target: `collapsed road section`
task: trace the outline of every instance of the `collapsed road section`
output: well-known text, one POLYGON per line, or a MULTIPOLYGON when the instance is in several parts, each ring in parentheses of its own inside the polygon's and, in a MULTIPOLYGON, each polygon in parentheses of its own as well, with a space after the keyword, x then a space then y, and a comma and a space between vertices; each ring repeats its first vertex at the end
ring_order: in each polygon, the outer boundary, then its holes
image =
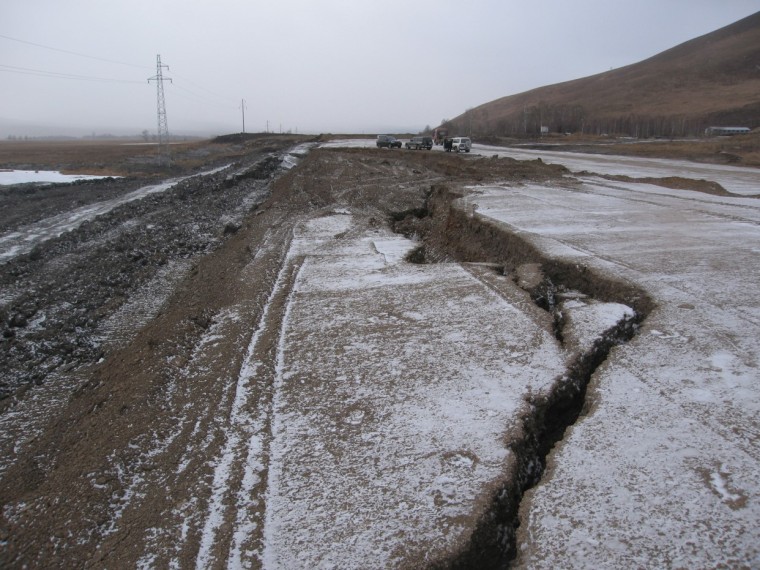
MULTIPOLYGON (((470 163, 438 157, 392 159, 380 151, 314 151, 271 185, 270 196, 241 218, 236 229, 212 252, 192 259, 154 306, 154 315, 98 357, 101 361, 67 371, 74 389, 54 402, 51 375, 15 398, 3 417, 11 434, 3 481, 3 556, 8 565, 90 564, 305 567, 331 562, 344 567, 364 553, 381 566, 400 564, 442 565, 467 549, 478 521, 490 516, 493 497, 520 465, 503 436, 520 428, 515 418, 529 409, 525 391, 540 393, 564 370, 564 355, 551 330, 551 319, 540 311, 523 313, 522 305, 535 307, 524 292, 498 293, 456 263, 421 266, 402 261, 414 243, 390 232, 385 221, 391 212, 422 207, 431 182, 481 173, 470 163), (47 423, 32 430, 21 412, 48 409, 47 423)), ((484 162, 482 172, 498 177, 554 176, 560 169, 505 160, 484 162)), ((212 195, 236 195, 239 180, 222 183, 212 195)), ((54 239, 36 261, 58 261, 54 239)), ((124 290, 124 305, 150 297, 124 290)), ((110 228, 143 226, 122 216, 110 228)), ((166 204, 192 200, 193 192, 184 192, 166 204)), ((89 223, 104 224, 113 213, 89 223)))

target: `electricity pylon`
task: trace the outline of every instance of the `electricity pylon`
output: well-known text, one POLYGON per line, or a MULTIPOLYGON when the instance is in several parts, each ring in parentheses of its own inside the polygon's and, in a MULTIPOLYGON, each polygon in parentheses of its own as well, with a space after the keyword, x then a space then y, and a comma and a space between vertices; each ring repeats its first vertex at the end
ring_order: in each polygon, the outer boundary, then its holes
POLYGON ((162 71, 164 67, 168 70, 170 66, 161 64, 160 53, 157 57, 157 72, 154 77, 148 78, 148 82, 156 81, 157 87, 157 103, 158 125, 158 142, 159 160, 161 165, 169 165, 170 161, 169 149, 168 145, 169 141, 169 135, 165 104, 163 84, 164 80, 172 81, 171 78, 164 77, 162 71))

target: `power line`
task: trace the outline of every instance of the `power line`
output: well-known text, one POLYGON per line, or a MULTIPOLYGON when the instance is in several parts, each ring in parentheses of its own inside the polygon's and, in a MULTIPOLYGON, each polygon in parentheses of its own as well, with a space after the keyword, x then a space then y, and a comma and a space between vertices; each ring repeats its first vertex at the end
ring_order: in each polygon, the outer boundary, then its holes
POLYGON ((8 64, 0 64, 0 71, 44 77, 52 78, 102 82, 123 83, 142 83, 142 81, 95 77, 82 75, 57 72, 7 65, 8 64))
MULTIPOLYGON (((177 90, 183 91, 191 95, 195 98, 199 99, 209 104, 212 104, 220 108, 224 108, 229 109, 234 107, 234 103, 228 102, 222 102, 211 99, 203 95, 190 90, 184 87, 180 84, 176 82, 172 82, 173 88, 177 90)), ((185 98, 190 99, 189 96, 185 98)))
POLYGON ((49 46, 11 37, 0 33, 0 37, 5 39, 53 51, 100 61, 142 69, 147 69, 147 67, 143 65, 138 65, 99 57, 80 53, 49 46))
MULTIPOLYGON (((199 84, 194 82, 188 78, 177 74, 176 72, 173 72, 174 77, 180 79, 189 83, 211 95, 221 100, 225 100, 225 105, 233 105, 227 97, 214 92, 199 84)), ((185 88, 185 90, 201 98, 201 96, 185 88)))
MULTIPOLYGON (((35 75, 41 77, 62 78, 79 80, 109 82, 130 83, 142 83, 139 81, 103 78, 26 68, 0 64, 0 71, 31 75, 35 75)), ((49 50, 99 61, 143 69, 148 69, 146 66, 123 62, 76 52, 8 36, 0 33, 0 38, 49 50)), ((227 97, 214 92, 197 83, 175 73, 174 76, 194 86, 217 99, 214 101, 181 85, 174 84, 176 88, 184 91, 207 102, 228 108, 232 108, 235 103, 227 97)))
MULTIPOLYGON (((99 77, 41 69, 37 69, 0 63, 0 72, 19 74, 47 78, 106 83, 138 84, 143 82, 134 80, 99 77)), ((78 57, 141 69, 147 69, 146 66, 90 55, 9 36, 1 33, 0 38, 11 41, 78 57)), ((181 85, 173 85, 178 89, 216 106, 229 109, 234 108, 232 100, 193 82, 189 78, 179 77, 184 81, 191 84, 207 93, 216 100, 193 91, 181 85)), ((159 143, 164 136, 168 142, 168 127, 166 123, 166 114, 163 90, 163 79, 170 79, 162 77, 161 68, 165 66, 160 65, 160 56, 158 56, 157 74, 147 81, 156 80, 158 89, 159 143)))

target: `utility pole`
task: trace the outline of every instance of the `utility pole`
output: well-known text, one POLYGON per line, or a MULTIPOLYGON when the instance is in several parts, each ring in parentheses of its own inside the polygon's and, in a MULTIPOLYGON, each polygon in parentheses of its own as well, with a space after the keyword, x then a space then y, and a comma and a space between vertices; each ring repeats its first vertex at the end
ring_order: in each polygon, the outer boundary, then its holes
POLYGON ((245 107, 246 103, 244 99, 241 99, 242 120, 242 132, 245 133, 245 107))
POLYGON ((157 87, 157 104, 158 126, 158 141, 159 161, 162 166, 170 164, 169 147, 168 149, 169 135, 164 96, 163 81, 166 80, 172 82, 171 78, 165 78, 162 72, 162 68, 170 69, 167 65, 162 65, 160 55, 157 55, 157 72, 154 77, 148 78, 148 82, 156 81, 157 87))

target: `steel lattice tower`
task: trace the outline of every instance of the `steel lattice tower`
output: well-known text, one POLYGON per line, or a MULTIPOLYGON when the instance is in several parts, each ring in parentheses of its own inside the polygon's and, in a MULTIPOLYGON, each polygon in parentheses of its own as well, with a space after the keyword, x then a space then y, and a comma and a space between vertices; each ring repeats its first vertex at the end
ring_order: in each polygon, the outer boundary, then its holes
POLYGON ((155 76, 148 79, 148 82, 156 80, 157 90, 158 139, 159 156, 161 164, 168 164, 170 160, 168 144, 169 140, 169 135, 163 84, 164 79, 171 82, 171 78, 167 78, 163 76, 162 68, 169 69, 168 65, 162 65, 160 55, 157 55, 157 72, 155 76))

